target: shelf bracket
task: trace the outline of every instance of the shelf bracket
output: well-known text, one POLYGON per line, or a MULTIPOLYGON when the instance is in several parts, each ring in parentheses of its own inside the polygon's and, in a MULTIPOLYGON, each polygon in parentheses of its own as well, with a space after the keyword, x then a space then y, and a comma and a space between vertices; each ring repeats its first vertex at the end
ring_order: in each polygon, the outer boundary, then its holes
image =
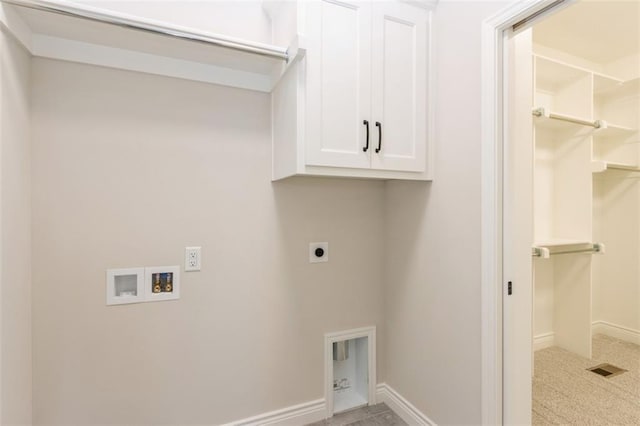
POLYGON ((280 67, 276 68, 271 77, 271 91, 275 88, 284 76, 292 67, 303 59, 306 55, 307 50, 305 38, 301 35, 297 35, 290 44, 287 50, 288 58, 287 62, 280 67))
POLYGON ((532 256, 534 257, 538 257, 544 259, 548 259, 550 256, 550 252, 548 248, 544 247, 532 247, 532 256))

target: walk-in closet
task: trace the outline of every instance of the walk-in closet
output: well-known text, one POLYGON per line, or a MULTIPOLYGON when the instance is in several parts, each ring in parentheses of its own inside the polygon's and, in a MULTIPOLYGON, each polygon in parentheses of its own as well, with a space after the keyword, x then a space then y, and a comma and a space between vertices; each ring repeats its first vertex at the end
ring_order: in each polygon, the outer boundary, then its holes
POLYGON ((533 424, 640 424, 640 220, 640 51, 639 23, 640 2, 594 2, 582 1, 570 4, 533 26, 533 74, 534 93, 532 101, 534 144, 533 186, 534 208, 533 250, 534 300, 533 424))

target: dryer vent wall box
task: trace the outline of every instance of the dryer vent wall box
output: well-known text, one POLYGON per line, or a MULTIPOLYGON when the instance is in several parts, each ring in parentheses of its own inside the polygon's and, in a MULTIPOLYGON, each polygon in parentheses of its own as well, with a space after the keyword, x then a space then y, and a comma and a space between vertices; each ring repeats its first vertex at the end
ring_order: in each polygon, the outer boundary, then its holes
POLYGON ((331 417, 336 413, 342 412, 363 406, 376 404, 376 386, 377 382, 376 367, 376 332, 375 327, 363 328, 325 334, 325 365, 326 381, 325 396, 327 417, 331 417))
POLYGON ((107 269, 106 295, 107 305, 115 305, 179 299, 180 293, 179 266, 170 266, 166 267, 131 268, 121 269, 107 269))
POLYGON ((342 341, 334 342, 332 350, 333 354, 333 395, 334 407, 333 412, 337 413, 368 405, 369 401, 368 386, 369 382, 368 349, 368 336, 359 338, 342 341))

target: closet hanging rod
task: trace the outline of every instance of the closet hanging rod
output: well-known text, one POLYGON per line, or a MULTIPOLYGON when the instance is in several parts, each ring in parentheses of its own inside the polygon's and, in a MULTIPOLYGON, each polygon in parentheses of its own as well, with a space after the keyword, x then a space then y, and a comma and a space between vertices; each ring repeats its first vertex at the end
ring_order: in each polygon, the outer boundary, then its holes
POLYGON ((532 111, 533 115, 537 117, 544 117, 552 119, 564 121, 586 126, 593 127, 597 129, 603 127, 603 122, 600 120, 590 121, 577 118, 554 113, 546 111, 545 108, 537 108, 532 111))
POLYGON ((587 253, 596 253, 601 254, 605 252, 604 244, 600 243, 595 243, 590 246, 592 247, 584 248, 579 248, 560 251, 551 251, 546 247, 532 247, 532 257, 548 258, 554 255, 574 254, 587 253))
POLYGON ((193 32, 187 29, 156 23, 150 23, 116 14, 106 13, 100 10, 84 6, 74 5, 64 2, 54 2, 35 0, 0 0, 4 3, 36 10, 48 12, 121 27, 178 39, 212 45, 238 51, 282 60, 288 63, 289 57, 287 49, 279 47, 247 42, 240 40, 212 34, 193 32))

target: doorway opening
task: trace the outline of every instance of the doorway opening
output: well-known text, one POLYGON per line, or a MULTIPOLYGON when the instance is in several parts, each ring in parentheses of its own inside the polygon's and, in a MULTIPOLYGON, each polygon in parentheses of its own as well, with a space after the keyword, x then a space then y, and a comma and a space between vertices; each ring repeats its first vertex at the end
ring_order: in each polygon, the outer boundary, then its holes
POLYGON ((563 4, 515 31, 512 24, 543 9, 543 4, 511 10, 489 23, 487 50, 496 54, 485 62, 495 80, 488 84, 486 118, 485 145, 483 210, 485 283, 484 310, 495 305, 495 312, 485 315, 483 344, 485 359, 483 422, 548 424, 574 422, 590 419, 633 424, 640 422, 640 407, 636 377, 640 377, 640 170, 640 50, 639 45, 640 5, 636 2, 602 2, 578 1, 563 4), (626 372, 607 378, 590 372, 602 364, 611 364, 626 372), (628 388, 603 385, 614 381, 635 383, 628 388), (614 402, 615 410, 603 406, 614 402), (575 398, 567 390, 576 391, 575 398))
POLYGON ((640 180, 640 2, 578 1, 531 26, 533 78, 532 116, 533 151, 532 160, 533 235, 532 289, 533 339, 532 420, 533 425, 568 423, 640 423, 640 384, 634 379, 640 377, 640 180), (612 370, 604 370, 600 365, 612 365, 612 370), (604 371, 603 376, 594 375, 591 371, 604 371))

